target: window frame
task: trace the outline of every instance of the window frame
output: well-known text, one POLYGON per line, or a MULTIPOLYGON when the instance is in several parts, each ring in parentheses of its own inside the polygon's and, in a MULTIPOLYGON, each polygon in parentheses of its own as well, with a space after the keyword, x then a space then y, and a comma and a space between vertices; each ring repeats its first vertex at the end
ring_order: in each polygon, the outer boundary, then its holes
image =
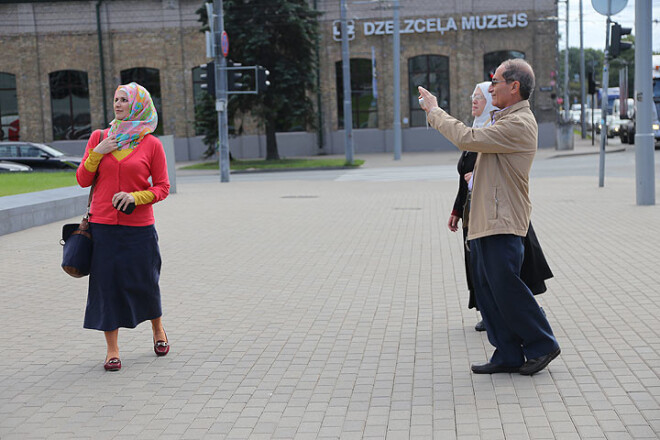
POLYGON ((49 81, 51 112, 51 126, 54 141, 55 140, 88 139, 91 134, 91 111, 89 93, 89 77, 86 71, 71 69, 56 70, 49 73, 49 81), (68 100, 68 113, 56 113, 56 107, 55 102, 60 99, 68 100), (84 122, 89 121, 89 123, 84 125, 82 129, 77 129, 77 117, 86 115, 87 119, 83 119, 84 122), (64 116, 68 116, 68 126, 62 125, 58 122, 60 118, 60 114, 64 116), (80 100, 77 105, 74 105, 74 98, 78 97, 80 100), (82 91, 81 96, 76 96, 75 90, 82 91), (59 84, 63 75, 65 78, 64 84, 59 84), (61 98, 56 97, 62 93, 64 89, 65 95, 61 98), (56 90, 54 86, 61 86, 56 90), (64 129, 58 132, 57 129, 64 129))
MULTIPOLYGON (((378 128, 378 99, 377 95, 374 91, 373 71, 372 60, 369 58, 350 58, 350 65, 351 87, 351 105, 353 120, 352 119, 353 129, 372 128, 378 128), (360 105, 360 100, 366 101, 367 97, 371 97, 368 110, 361 110, 360 105), (363 72, 359 72, 358 69, 366 69, 367 65, 370 79, 368 83, 361 78, 368 76, 363 72), (358 77, 361 82, 358 85, 358 77), (369 87, 364 87, 367 83, 369 87), (362 123, 363 127, 358 125, 362 123)), ((343 71, 342 60, 335 62, 335 69, 337 108, 337 126, 339 130, 344 129, 343 90, 343 71)))
POLYGON ((13 87, 1 87, 4 81, 0 79, 0 93, 5 92, 11 93, 13 90, 14 100, 13 104, 16 109, 15 118, 11 122, 5 123, 4 119, 8 117, 14 116, 14 114, 5 115, 3 111, 2 99, 0 99, 0 141, 20 141, 20 117, 18 107, 16 80, 16 75, 8 72, 0 72, 0 77, 4 77, 11 83, 13 83, 13 87))
POLYGON ((160 69, 141 66, 143 67, 133 67, 121 70, 120 72, 121 84, 128 84, 131 82, 135 82, 144 87, 150 94, 158 115, 158 124, 153 134, 160 135, 164 135, 164 120, 162 108, 162 91, 161 87, 162 83, 160 75, 160 69), (151 82, 156 78, 158 82, 151 82))
POLYGON ((409 108, 409 127, 424 127, 426 124, 426 115, 419 105, 418 98, 419 94, 417 88, 419 86, 426 88, 438 98, 438 105, 448 113, 450 113, 451 101, 450 72, 450 60, 449 56, 438 54, 421 54, 408 58, 408 74, 409 96, 408 102, 409 108), (425 70, 421 71, 414 71, 413 68, 415 61, 424 58, 425 70), (438 78, 433 86, 431 84, 431 74, 441 75, 443 72, 446 76, 446 79, 438 78), (445 64, 441 69, 431 70, 432 62, 433 58, 440 64, 445 64), (414 76, 424 74, 425 77, 423 83, 414 80, 414 76), (437 85, 440 82, 446 86, 438 90, 437 85), (421 121, 417 123, 416 115, 422 116, 421 121), (446 98, 442 95, 446 94, 446 98))
POLYGON ((492 75, 500 64, 504 61, 509 59, 518 58, 525 59, 526 56, 524 52, 515 50, 500 50, 498 51, 492 51, 484 54, 482 58, 483 65, 484 81, 489 81, 492 79, 492 75), (489 60, 487 64, 487 57, 491 57, 494 61, 489 60), (489 68, 495 66, 491 69, 489 68))

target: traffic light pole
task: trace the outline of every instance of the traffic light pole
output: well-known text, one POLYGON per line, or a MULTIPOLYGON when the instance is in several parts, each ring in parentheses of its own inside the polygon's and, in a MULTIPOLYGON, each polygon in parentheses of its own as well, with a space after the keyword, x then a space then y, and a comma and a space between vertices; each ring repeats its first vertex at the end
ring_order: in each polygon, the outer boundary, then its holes
POLYGON ((611 22, 610 15, 607 16, 606 35, 606 42, 603 67, 602 88, 603 91, 601 105, 601 136, 600 149, 599 172, 599 187, 604 187, 605 157, 605 147, 607 139, 607 130, 608 99, 609 77, 609 39, 611 22))
POLYGON ((394 109, 393 114, 394 118, 393 122, 394 136, 394 160, 401 160, 402 144, 401 122, 400 95, 400 60, 401 56, 400 45, 399 0, 394 0, 393 23, 394 27, 393 32, 393 97, 394 109))
MULTIPOLYGON (((215 102, 218 120, 219 160, 220 178, 222 182, 229 182, 229 157, 228 134, 228 110, 227 105, 228 101, 227 84, 227 63, 226 59, 223 55, 221 47, 221 39, 224 29, 223 9, 222 0, 213 0, 213 9, 216 21, 214 28, 215 34, 213 39, 215 47, 215 72, 216 98, 215 102)), ((214 17, 209 17, 210 21, 214 17)))
POLYGON ((653 102, 651 68, 652 53, 651 44, 651 20, 647 19, 651 17, 652 7, 650 0, 635 0, 635 28, 636 32, 635 45, 635 80, 636 120, 635 148, 636 188, 636 199, 637 205, 655 205, 655 181, 654 138, 651 119, 653 102))
POLYGON ((345 150, 346 162, 353 165, 354 159, 354 151, 352 127, 352 102, 350 78, 350 59, 348 39, 348 34, 346 0, 341 0, 340 10, 341 26, 342 69, 343 85, 343 99, 345 142, 345 150))
POLYGON ((580 118, 581 124, 581 139, 586 139, 586 117, 585 119, 586 111, 586 103, 585 78, 586 80, 585 71, 584 44, 583 43, 583 0, 579 0, 579 16, 580 38, 580 81, 581 85, 580 90, 581 114, 580 118))

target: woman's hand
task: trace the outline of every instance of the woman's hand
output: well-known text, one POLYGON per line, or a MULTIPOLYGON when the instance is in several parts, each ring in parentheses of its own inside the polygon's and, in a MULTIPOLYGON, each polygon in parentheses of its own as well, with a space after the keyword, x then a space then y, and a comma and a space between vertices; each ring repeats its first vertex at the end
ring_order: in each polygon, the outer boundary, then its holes
POLYGON ((473 173, 471 172, 469 172, 464 175, 464 180, 467 182, 469 182, 471 178, 473 173))
POLYGON ((418 90, 420 94, 419 99, 423 99, 423 103, 424 104, 420 103, 421 108, 428 113, 433 109, 438 107, 437 98, 424 88, 419 85, 418 90))
POLYGON ((112 202, 113 206, 117 209, 123 211, 131 203, 135 203, 135 198, 129 193, 123 192, 119 192, 113 195, 112 202))
POLYGON ((101 154, 106 154, 116 150, 118 146, 115 135, 113 135, 106 138, 97 145, 93 150, 94 151, 101 154))
POLYGON ((456 232, 458 229, 458 222, 460 218, 460 217, 457 216, 452 214, 449 218, 448 223, 448 227, 452 232, 456 232))

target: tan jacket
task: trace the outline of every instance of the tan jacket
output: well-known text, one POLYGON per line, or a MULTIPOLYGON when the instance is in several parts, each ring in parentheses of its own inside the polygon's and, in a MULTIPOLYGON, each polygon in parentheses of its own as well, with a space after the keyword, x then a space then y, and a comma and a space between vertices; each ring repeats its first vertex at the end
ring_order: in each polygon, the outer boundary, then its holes
POLYGON ((498 234, 512 234, 525 237, 529 225, 532 206, 529 197, 529 173, 537 148, 538 127, 529 105, 528 101, 524 100, 494 114, 494 123, 487 127, 475 129, 468 127, 439 108, 435 109, 429 113, 429 123, 461 150, 479 152, 474 169, 474 182, 468 228, 468 240, 498 234))

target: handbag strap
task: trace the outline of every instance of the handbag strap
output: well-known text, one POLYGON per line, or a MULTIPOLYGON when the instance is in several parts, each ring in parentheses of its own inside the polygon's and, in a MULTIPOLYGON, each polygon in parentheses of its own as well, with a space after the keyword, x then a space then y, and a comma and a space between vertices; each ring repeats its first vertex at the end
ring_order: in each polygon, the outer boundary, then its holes
MULTIPOLYGON (((98 173, 98 171, 94 176, 90 190, 89 197, 88 195, 87 211, 84 217, 84 218, 88 219, 90 215, 90 211, 91 203, 93 196, 94 189, 97 181, 98 173)), ((102 141, 103 141, 104 135, 104 130, 100 130, 100 136, 99 141, 97 145, 102 141)))

